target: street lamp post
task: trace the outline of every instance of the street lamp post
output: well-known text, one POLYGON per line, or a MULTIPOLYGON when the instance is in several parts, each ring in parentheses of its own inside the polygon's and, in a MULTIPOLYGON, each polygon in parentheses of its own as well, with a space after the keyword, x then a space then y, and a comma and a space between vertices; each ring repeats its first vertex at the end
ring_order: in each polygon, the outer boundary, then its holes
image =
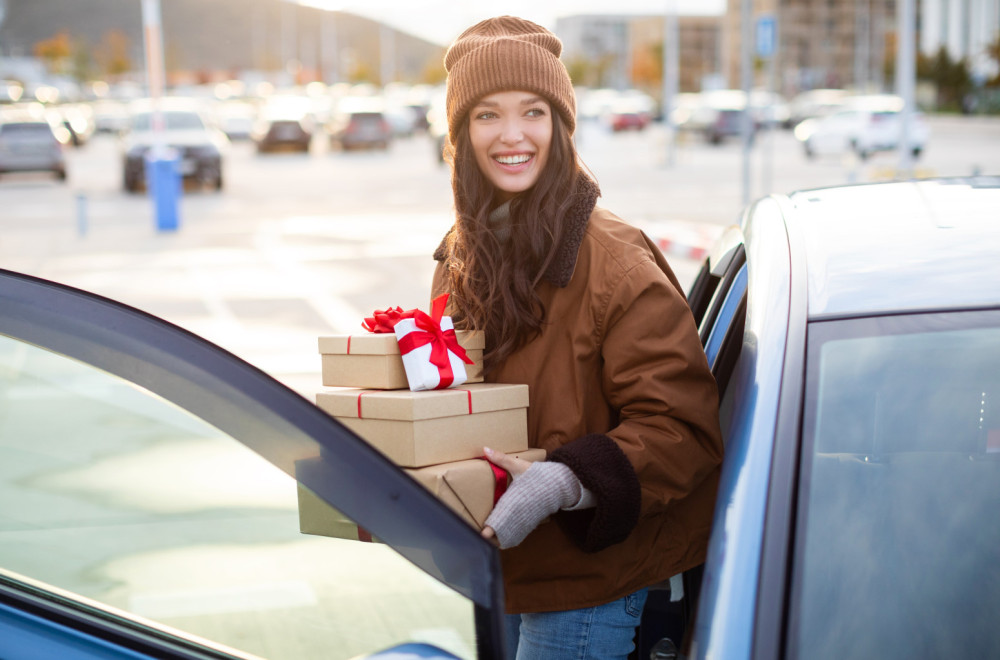
POLYGON ((667 166, 672 167, 675 163, 676 139, 677 128, 674 123, 673 111, 675 106, 679 85, 679 38, 678 19, 675 0, 667 0, 667 6, 664 21, 663 62, 663 84, 662 107, 663 120, 667 138, 667 166))
POLYGON ((901 133, 899 143, 899 174, 904 177, 912 176, 913 160, 911 139, 912 127, 912 118, 915 100, 916 57, 915 52, 915 32, 916 20, 914 0, 897 0, 897 14, 898 34, 896 60, 896 86, 898 95, 904 99, 901 120, 901 133))

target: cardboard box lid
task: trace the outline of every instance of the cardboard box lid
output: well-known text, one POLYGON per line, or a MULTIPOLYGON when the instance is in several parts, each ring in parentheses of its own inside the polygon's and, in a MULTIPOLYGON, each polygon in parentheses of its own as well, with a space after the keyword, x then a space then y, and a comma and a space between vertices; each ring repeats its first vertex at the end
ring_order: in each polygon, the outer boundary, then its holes
POLYGON ((337 417, 346 417, 411 421, 464 415, 528 407, 528 385, 480 383, 463 385, 457 388, 414 392, 409 390, 363 390, 355 388, 327 389, 316 394, 316 401, 320 408, 337 417))
MULTIPOLYGON (((395 355, 399 354, 398 342, 394 333, 361 333, 354 335, 344 335, 322 336, 318 338, 319 354, 395 355)), ((462 331, 456 331, 456 336, 460 345, 467 350, 483 350, 485 346, 485 339, 483 333, 462 331)))

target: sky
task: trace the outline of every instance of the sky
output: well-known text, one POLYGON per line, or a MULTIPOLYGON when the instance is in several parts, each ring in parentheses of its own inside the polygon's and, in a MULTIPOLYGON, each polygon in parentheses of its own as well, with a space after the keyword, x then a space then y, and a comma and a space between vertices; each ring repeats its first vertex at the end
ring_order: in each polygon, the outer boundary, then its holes
POLYGON ((724 11, 726 0, 461 0, 297 0, 302 4, 353 13, 375 19, 412 34, 442 45, 448 45, 466 28, 485 18, 507 14, 531 20, 553 30, 557 17, 586 14, 663 14, 672 6, 679 14, 718 15, 724 11))

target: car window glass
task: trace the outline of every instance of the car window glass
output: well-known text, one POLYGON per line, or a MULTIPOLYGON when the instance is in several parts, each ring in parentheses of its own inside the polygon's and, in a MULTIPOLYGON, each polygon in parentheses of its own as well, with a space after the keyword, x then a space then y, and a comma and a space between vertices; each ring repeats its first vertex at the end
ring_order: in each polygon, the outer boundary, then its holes
POLYGON ((428 641, 464 657, 474 657, 473 606, 383 545, 301 534, 295 481, 229 436, 149 392, 109 374, 8 337, 0 336, 0 568, 124 611, 242 651, 269 658, 348 658, 406 641, 428 641))
POLYGON ((809 339, 800 517, 793 588, 792 657, 812 659, 858 657, 1000 657, 1000 634, 995 624, 996 603, 1000 602, 1000 563, 996 560, 1000 537, 997 513, 1000 509, 1000 312, 963 312, 819 323, 810 325, 809 339))

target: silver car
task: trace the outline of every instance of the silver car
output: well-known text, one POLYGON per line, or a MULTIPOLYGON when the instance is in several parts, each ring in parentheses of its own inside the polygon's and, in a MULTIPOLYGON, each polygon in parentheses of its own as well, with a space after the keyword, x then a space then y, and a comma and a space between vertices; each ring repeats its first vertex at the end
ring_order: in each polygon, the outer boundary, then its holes
POLYGON ((22 119, 0 122, 0 173, 32 171, 49 171, 54 173, 59 180, 66 180, 66 168, 62 142, 57 137, 51 125, 46 120, 22 119))

